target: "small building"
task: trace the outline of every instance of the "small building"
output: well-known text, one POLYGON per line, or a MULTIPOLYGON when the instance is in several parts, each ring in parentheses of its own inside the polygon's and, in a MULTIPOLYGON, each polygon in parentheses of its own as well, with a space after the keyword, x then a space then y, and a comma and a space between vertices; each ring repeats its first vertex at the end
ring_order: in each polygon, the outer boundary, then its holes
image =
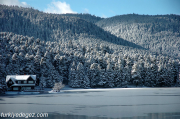
POLYGON ((7 75, 6 77, 6 81, 8 88, 8 90, 13 91, 17 91, 30 90, 35 88, 36 80, 36 75, 7 75))

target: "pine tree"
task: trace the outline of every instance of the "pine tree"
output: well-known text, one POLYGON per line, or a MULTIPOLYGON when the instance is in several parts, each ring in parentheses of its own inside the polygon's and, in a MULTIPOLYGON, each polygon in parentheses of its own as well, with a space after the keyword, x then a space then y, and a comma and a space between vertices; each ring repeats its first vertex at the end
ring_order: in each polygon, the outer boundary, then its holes
POLYGON ((98 64, 97 63, 93 63, 92 65, 91 63, 90 69, 88 75, 88 76, 90 80, 90 87, 96 87, 96 86, 99 81, 99 75, 98 64))
POLYGON ((69 69, 69 74, 68 78, 69 76, 68 80, 69 84, 68 82, 69 86, 74 87, 80 87, 75 84, 76 80, 79 80, 77 79, 76 78, 76 71, 77 73, 76 68, 77 70, 75 61, 73 61, 70 66, 69 69))
POLYGON ((79 63, 77 66, 77 70, 76 79, 80 80, 79 81, 79 83, 80 87, 87 88, 90 86, 90 82, 89 79, 85 73, 85 71, 84 67, 82 63, 79 63))

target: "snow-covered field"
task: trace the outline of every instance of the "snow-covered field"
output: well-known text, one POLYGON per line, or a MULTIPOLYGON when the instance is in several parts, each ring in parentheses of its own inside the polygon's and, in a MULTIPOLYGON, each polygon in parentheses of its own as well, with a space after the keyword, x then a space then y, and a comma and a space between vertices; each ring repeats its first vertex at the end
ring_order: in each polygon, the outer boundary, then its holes
POLYGON ((73 119, 71 118, 82 119, 84 118, 89 119, 99 119, 116 118, 133 119, 137 118, 146 119, 180 119, 180 88, 124 88, 102 89, 73 89, 66 87, 57 94, 52 94, 18 95, 6 95, 0 96, 0 112, 9 113, 7 112, 22 113, 20 112, 27 113, 42 113, 40 112, 49 113, 49 118, 56 118, 73 119))

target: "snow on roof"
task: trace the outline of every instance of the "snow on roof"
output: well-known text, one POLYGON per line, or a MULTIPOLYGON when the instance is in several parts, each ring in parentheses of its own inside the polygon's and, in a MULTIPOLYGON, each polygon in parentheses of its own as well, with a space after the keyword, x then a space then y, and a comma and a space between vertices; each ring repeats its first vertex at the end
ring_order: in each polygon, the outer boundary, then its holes
POLYGON ((36 80, 36 75, 7 75, 6 78, 6 82, 8 82, 10 78, 11 80, 12 78, 13 83, 15 80, 26 80, 31 76, 32 79, 35 80, 36 80))
POLYGON ((15 79, 18 80, 26 80, 31 76, 29 75, 17 75, 15 79))
POLYGON ((36 75, 30 75, 34 81, 35 79, 36 81, 36 75))
POLYGON ((9 79, 10 79, 14 82, 12 83, 16 83, 15 80, 17 80, 13 77, 9 77, 9 79))

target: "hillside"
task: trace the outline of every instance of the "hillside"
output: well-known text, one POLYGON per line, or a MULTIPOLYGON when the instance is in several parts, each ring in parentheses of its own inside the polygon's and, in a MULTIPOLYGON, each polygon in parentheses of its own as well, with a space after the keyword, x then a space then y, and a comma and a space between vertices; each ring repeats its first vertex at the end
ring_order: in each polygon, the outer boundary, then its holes
POLYGON ((0 20, 0 24, 3 24, 0 30, 3 31, 8 32, 12 32, 18 34, 20 34, 26 36, 26 35, 31 37, 32 36, 35 38, 39 38, 46 41, 67 41, 70 39, 79 40, 85 44, 89 43, 97 42, 101 42, 105 41, 119 45, 127 46, 137 48, 143 48, 135 44, 125 40, 121 38, 118 38, 108 32, 103 30, 103 29, 98 27, 94 24, 85 20, 84 19, 89 19, 89 21, 97 21, 98 17, 92 16, 85 14, 84 15, 80 14, 75 15, 75 14, 60 15, 56 14, 47 14, 33 9, 14 7, 3 6, 1 5, 0 9, 1 13, 0 20), (83 42, 81 40, 84 38, 83 42))
MULTIPOLYGON (((179 60, 175 60, 174 57, 165 56, 161 53, 151 51, 140 46, 141 44, 136 45, 136 44, 116 36, 108 31, 105 31, 106 19, 101 19, 97 17, 85 14, 69 14, 67 15, 51 14, 44 13, 30 8, 12 7, 0 5, 0 23, 1 27, 0 38, 0 47, 1 45, 0 54, 0 89, 6 89, 5 80, 6 75, 25 74, 32 74, 37 75, 37 85, 45 87, 53 87, 55 82, 63 81, 67 85, 74 87, 82 87, 86 88, 91 87, 126 87, 130 84, 134 84, 142 86, 175 86, 178 82, 178 66, 179 60), (104 23, 104 27, 99 24, 104 23)), ((111 27, 114 28, 112 24, 108 23, 111 27)))
POLYGON ((154 15, 156 16, 144 15, 130 14, 128 15, 123 15, 117 16, 110 18, 104 19, 100 21, 99 20, 96 24, 105 30, 110 32, 120 38, 122 38, 129 41, 141 46, 145 48, 158 53, 159 54, 167 55, 176 58, 180 58, 180 16, 178 15, 154 15))

